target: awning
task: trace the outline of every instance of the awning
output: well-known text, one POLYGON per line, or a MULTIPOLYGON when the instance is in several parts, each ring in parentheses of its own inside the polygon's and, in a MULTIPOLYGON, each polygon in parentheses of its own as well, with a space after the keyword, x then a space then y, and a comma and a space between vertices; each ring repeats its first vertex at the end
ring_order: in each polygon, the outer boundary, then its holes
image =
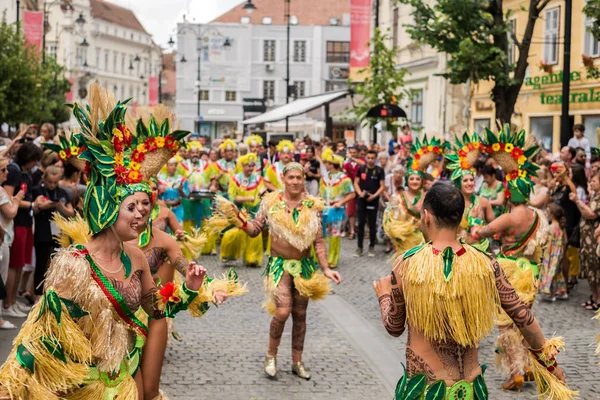
POLYGON ((349 94, 349 90, 341 90, 302 98, 285 105, 276 108, 257 116, 243 121, 242 124, 259 124, 269 122, 279 121, 292 116, 303 114, 319 107, 337 100, 346 96, 349 94))

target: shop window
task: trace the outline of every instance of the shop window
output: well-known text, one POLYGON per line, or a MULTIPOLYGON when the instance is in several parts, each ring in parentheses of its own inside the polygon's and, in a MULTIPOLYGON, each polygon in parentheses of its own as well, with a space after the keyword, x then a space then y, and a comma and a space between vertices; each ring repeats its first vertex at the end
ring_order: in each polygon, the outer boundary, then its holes
POLYGON ((295 92, 293 96, 295 98, 300 98, 305 97, 305 82, 303 81, 294 81, 293 83, 295 90, 295 92))
POLYGON ((393 23, 392 30, 393 46, 397 46, 399 41, 399 36, 398 38, 399 32, 399 10, 396 6, 393 10, 393 23))
POLYGON ((298 63, 302 63, 306 62, 306 41, 294 41, 294 46, 293 61, 298 63))
POLYGON ((226 91, 225 94, 225 101, 228 102, 235 102, 236 100, 236 98, 237 92, 233 91, 226 91))
POLYGON ((209 91, 207 90, 200 90, 200 100, 203 101, 209 101, 209 91))
POLYGON ((545 13, 544 47, 544 61, 548 64, 558 64, 559 34, 559 26, 560 8, 558 7, 549 9, 545 13))
POLYGON ((584 48, 583 53, 588 56, 596 57, 600 56, 599 46, 599 42, 592 34, 589 29, 594 25, 595 20, 585 16, 584 48))
POLYGON ((585 127, 585 137, 590 141, 590 146, 594 147, 598 147, 598 134, 596 130, 600 127, 600 115, 593 116, 583 116, 583 123, 585 127))
POLYGON ((263 98, 266 100, 274 100, 275 96, 275 81, 271 80, 267 80, 269 81, 263 81, 263 98))
POLYGON ((530 118, 530 133, 534 135, 540 145, 547 151, 552 152, 553 126, 553 117, 549 117, 534 117, 530 118))
POLYGON ((263 61, 266 62, 274 62, 275 60, 276 43, 275 40, 264 40, 263 53, 263 61))
POLYGON ((411 117, 410 122, 413 127, 423 127, 423 92, 422 88, 417 90, 413 90, 411 99, 410 112, 411 117))
POLYGON ((328 41, 327 44, 326 63, 348 63, 350 59, 350 42, 332 41, 328 41))
POLYGON ((486 119, 475 119, 474 122, 474 126, 475 132, 479 133, 481 136, 485 130, 486 129, 490 129, 491 123, 489 118, 484 118, 486 119))

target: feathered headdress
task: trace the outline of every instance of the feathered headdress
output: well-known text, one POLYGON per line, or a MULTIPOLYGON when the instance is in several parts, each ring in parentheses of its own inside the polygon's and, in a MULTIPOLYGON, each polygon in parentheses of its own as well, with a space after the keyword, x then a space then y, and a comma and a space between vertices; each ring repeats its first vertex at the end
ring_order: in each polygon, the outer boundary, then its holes
POLYGON ((292 142, 288 140, 281 140, 278 144, 276 148, 277 152, 282 153, 290 153, 294 152, 295 148, 292 142))
POLYGON ((341 167, 342 166, 344 162, 344 158, 334 153, 332 149, 328 146, 327 148, 323 150, 321 154, 321 158, 324 162, 328 162, 334 164, 335 164, 341 167))
POLYGON ((258 146, 263 144, 263 138, 257 135, 251 135, 253 136, 249 136, 246 140, 246 144, 249 146, 258 146))
POLYGON ((226 139, 219 147, 220 150, 236 150, 237 146, 235 142, 234 141, 230 139, 226 139))
POLYGON ((480 136, 476 132, 471 135, 465 132, 462 137, 462 141, 457 135, 455 138, 455 142, 452 147, 453 152, 444 156, 449 162, 447 168, 452 171, 451 179, 459 188, 461 184, 463 176, 476 174, 473 167, 479 156, 484 151, 485 147, 480 136))
POLYGON ((428 139, 426 133, 423 138, 422 142, 417 138, 416 142, 412 145, 411 152, 411 156, 408 161, 406 175, 407 177, 411 175, 417 175, 422 176, 424 171, 426 171, 430 164, 434 162, 438 157, 442 157, 448 144, 437 138, 428 139))
POLYGON ((59 158, 64 162, 68 161, 74 164, 78 169, 83 170, 85 167, 85 161, 78 158, 78 156, 86 150, 85 146, 82 143, 81 133, 66 133, 66 135, 58 135, 59 144, 49 143, 42 143, 42 146, 46 149, 50 150, 58 154, 59 158))
POLYGON ((191 141, 187 143, 187 146, 188 150, 197 151, 201 151, 204 149, 202 145, 199 141, 191 141))
POLYGON ((237 161, 237 165, 238 169, 241 169, 243 165, 255 165, 258 159, 255 153, 250 152, 243 156, 239 157, 237 161))
POLYGON ((536 177, 539 166, 531 160, 540 149, 535 143, 534 139, 526 134, 525 129, 518 132, 512 132, 509 124, 505 124, 502 129, 496 135, 490 130, 486 128, 485 135, 485 150, 502 168, 505 172, 506 192, 506 198, 514 202, 523 203, 529 199, 534 184, 531 177, 536 177))

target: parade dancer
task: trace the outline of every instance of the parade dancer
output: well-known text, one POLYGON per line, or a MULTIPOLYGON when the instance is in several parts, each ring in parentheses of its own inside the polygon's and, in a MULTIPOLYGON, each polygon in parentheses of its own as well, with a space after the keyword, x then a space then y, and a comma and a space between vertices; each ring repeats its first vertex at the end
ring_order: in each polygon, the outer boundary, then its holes
POLYGON ((325 208, 323 212, 323 236, 328 238, 328 264, 330 268, 336 268, 338 265, 341 247, 341 237, 345 216, 345 209, 348 202, 355 198, 355 194, 352 181, 341 170, 344 160, 341 156, 334 154, 331 148, 326 148, 321 155, 321 159, 325 164, 327 174, 321 179, 320 188, 320 196, 325 200, 325 208))
MULTIPOLYGON (((260 157, 260 151, 263 144, 263 140, 260 136, 256 135, 251 135, 246 139, 246 143, 249 149, 249 153, 254 153, 257 157, 257 161, 255 166, 255 170, 254 172, 264 178, 267 170, 270 164, 268 158, 260 157)), ((241 172, 241 169, 236 172, 241 172)))
POLYGON ((277 374, 277 365, 276 356, 286 322, 291 313, 293 319, 292 336, 292 372, 304 379, 311 379, 311 373, 302 361, 302 357, 306 328, 306 312, 309 299, 318 300, 324 298, 330 291, 328 278, 340 285, 341 279, 339 274, 328 267, 327 252, 322 234, 322 223, 321 216, 324 206, 321 200, 307 194, 304 189, 304 169, 300 164, 293 162, 287 164, 283 171, 284 190, 270 193, 264 196, 257 216, 252 220, 248 220, 247 213, 240 211, 230 202, 221 198, 215 213, 225 220, 225 225, 232 224, 245 230, 248 235, 254 237, 260 235, 267 225, 272 238, 271 255, 265 271, 265 289, 268 297, 265 307, 273 316, 270 327, 269 344, 264 366, 265 373, 273 379, 277 374), (316 260, 310 255, 313 246, 316 254, 316 260))
MULTIPOLYGON (((539 168, 531 160, 538 150, 523 130, 517 133, 511 132, 510 126, 506 125, 497 135, 488 130, 486 134, 486 151, 502 167, 506 174, 506 184, 505 197, 508 202, 508 211, 486 226, 475 228, 472 235, 475 240, 488 238, 500 234, 502 245, 501 254, 496 258, 522 302, 531 308, 537 293, 538 265, 542 259, 543 252, 549 233, 549 226, 546 218, 541 211, 527 206, 534 184, 531 178, 536 176, 535 171, 539 168)), ((496 363, 503 372, 511 376, 502 386, 504 390, 520 389, 526 380, 532 380, 531 368, 527 354, 527 349, 518 328, 507 314, 503 313, 498 317, 497 324, 500 332, 496 344, 496 363)))
MULTIPOLYGON (((243 171, 231 177, 228 192, 229 197, 240 209, 244 209, 252 217, 256 214, 260 205, 261 197, 266 191, 262 176, 255 172, 256 165, 258 161, 258 157, 253 152, 238 158, 238 167, 243 171)), ((221 241, 220 251, 221 261, 226 262, 239 259, 241 256, 248 267, 260 267, 262 263, 263 245, 262 236, 252 237, 249 238, 244 231, 238 228, 233 228, 225 232, 221 241)))
POLYGON ((288 164, 293 161, 293 157, 295 148, 292 142, 288 140, 281 140, 278 144, 276 148, 279 155, 279 160, 269 165, 264 176, 266 186, 269 191, 273 191, 281 189, 284 187, 283 171, 288 164))
POLYGON ((226 139, 219 147, 222 157, 211 165, 211 172, 209 172, 209 177, 215 180, 219 185, 222 195, 227 196, 228 190, 228 186, 230 178, 235 172, 236 165, 235 154, 237 147, 236 143, 230 139, 226 139))
MULTIPOLYGON (((211 182, 208 171, 210 163, 201 159, 203 148, 200 142, 194 141, 187 143, 189 158, 181 162, 182 166, 186 169, 187 173, 188 188, 190 193, 196 193, 209 190, 211 186, 211 182)), ((200 228, 204 219, 208 218, 211 205, 209 199, 197 199, 190 196, 181 200, 184 205, 184 220, 183 227, 186 232, 192 233, 194 228, 200 228)))
POLYGON ((458 239, 457 231, 463 216, 465 204, 463 195, 455 186, 439 182, 433 185, 424 198, 421 222, 421 229, 428 243, 407 251, 396 263, 391 274, 374 283, 374 288, 378 297, 384 326, 390 335, 398 337, 407 329, 409 337, 406 350, 407 366, 396 388, 395 399, 441 399, 487 400, 489 396, 484 379, 485 368, 478 361, 478 344, 492 331, 497 310, 502 308, 518 328, 528 344, 538 388, 543 388, 543 398, 571 400, 578 394, 566 387, 563 370, 557 365, 555 357, 563 343, 561 338, 545 339, 540 327, 528 306, 521 301, 498 263, 486 254, 458 239))
POLYGON ((163 200, 176 216, 179 223, 182 224, 184 219, 184 207, 182 203, 182 199, 187 197, 189 193, 188 183, 186 178, 187 172, 180 164, 182 160, 181 156, 176 155, 169 159, 166 167, 163 167, 157 177, 159 184, 159 199, 163 200))
POLYGON ((110 96, 97 85, 91 85, 89 108, 73 104, 73 114, 80 126, 85 150, 79 157, 88 162, 90 180, 84 200, 84 215, 93 236, 88 243, 59 250, 52 259, 46 276, 43 299, 35 305, 14 343, 14 348, 0 371, 0 398, 21 399, 139 399, 143 394, 143 380, 139 368, 142 348, 149 330, 134 313, 140 306, 156 320, 173 316, 193 303, 205 278, 205 270, 191 261, 186 267, 186 283, 157 290, 142 251, 124 242, 137 238, 137 227, 143 217, 134 196, 141 181, 153 175, 179 147, 179 142, 189 132, 177 131, 171 133, 168 120, 158 122, 152 117, 147 128, 140 118, 135 137, 125 123, 126 103, 111 104, 110 96), (147 140, 148 131, 158 132, 158 137, 147 140))

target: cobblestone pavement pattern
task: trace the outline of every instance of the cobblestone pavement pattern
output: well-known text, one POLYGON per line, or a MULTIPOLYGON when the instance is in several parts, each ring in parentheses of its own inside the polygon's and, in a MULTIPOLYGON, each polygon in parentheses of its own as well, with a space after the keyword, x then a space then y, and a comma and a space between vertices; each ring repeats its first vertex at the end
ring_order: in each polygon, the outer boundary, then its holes
MULTIPOLYGON (((186 314, 178 317, 175 324, 184 341, 171 343, 167 353, 161 387, 172 400, 202 399, 207 400, 367 400, 391 399, 381 380, 323 308, 317 301, 309 305, 304 361, 314 375, 310 381, 302 381, 291 373, 291 317, 286 327, 280 348, 278 360, 279 377, 276 381, 267 379, 261 368, 266 350, 270 317, 261 308, 263 297, 261 270, 248 268, 234 264, 242 280, 248 282, 250 293, 244 297, 232 299, 217 309, 213 305, 202 320, 195 320, 186 314)), ((547 336, 556 333, 565 337, 568 349, 558 357, 570 384, 581 391, 581 399, 600 399, 600 381, 595 378, 600 372, 594 352, 596 334, 600 330, 597 323, 591 319, 592 312, 583 310, 579 305, 585 298, 587 285, 582 281, 568 302, 545 303, 538 301, 533 308, 547 336)), ((374 325, 381 335, 366 340, 381 340, 403 354, 406 337, 396 338, 387 335, 381 324, 377 302, 372 289, 372 281, 390 272, 391 265, 381 246, 377 247, 377 257, 353 258, 354 243, 344 239, 339 270, 344 280, 343 284, 335 288, 333 295, 342 297, 352 310, 374 325)), ((490 335, 480 346, 480 362, 489 366, 486 377, 491 399, 535 399, 536 390, 534 384, 526 384, 521 394, 499 390, 504 379, 494 367, 494 335, 490 335)), ((227 270, 215 257, 203 257, 200 262, 209 269, 209 275, 219 275, 227 270)), ((15 331, 0 331, 0 356, 4 359, 8 354, 15 331)), ((398 359, 398 378, 402 370, 398 359)))

